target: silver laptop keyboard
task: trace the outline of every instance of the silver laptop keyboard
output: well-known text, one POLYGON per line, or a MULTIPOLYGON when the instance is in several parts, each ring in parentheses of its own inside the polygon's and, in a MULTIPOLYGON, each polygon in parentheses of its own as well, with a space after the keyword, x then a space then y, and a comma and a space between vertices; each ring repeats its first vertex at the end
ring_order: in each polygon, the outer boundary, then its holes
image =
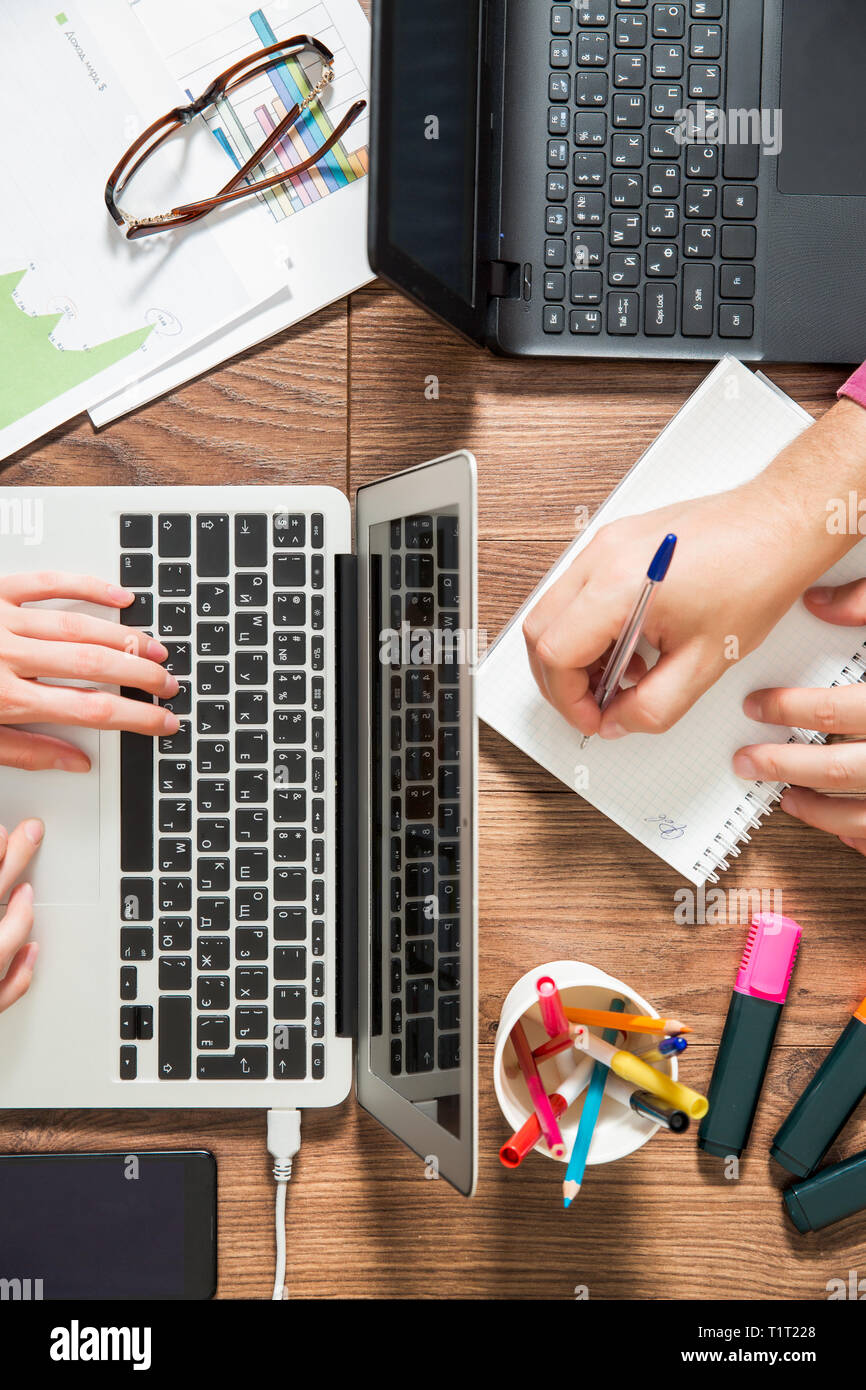
MULTIPOLYGON (((155 1076, 163 1080, 316 1080, 325 1077, 326 909, 326 609, 334 590, 325 578, 322 514, 133 514, 120 518, 120 580, 137 595, 122 621, 153 633, 170 652, 165 666, 181 683, 178 695, 165 703, 182 720, 178 734, 156 741, 132 734, 121 735, 120 1036, 120 1079, 155 1076)), ((124 690, 130 698, 151 700, 139 691, 124 690)))

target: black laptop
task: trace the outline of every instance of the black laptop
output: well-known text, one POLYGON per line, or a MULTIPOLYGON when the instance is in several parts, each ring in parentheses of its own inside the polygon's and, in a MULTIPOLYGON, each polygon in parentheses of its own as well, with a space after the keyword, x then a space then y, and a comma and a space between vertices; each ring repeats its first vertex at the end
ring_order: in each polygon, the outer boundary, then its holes
POLYGON ((583 0, 374 0, 370 254, 373 269, 472 340, 513 355, 713 358, 730 351, 745 360, 860 361, 866 352, 866 5, 860 0, 583 0))

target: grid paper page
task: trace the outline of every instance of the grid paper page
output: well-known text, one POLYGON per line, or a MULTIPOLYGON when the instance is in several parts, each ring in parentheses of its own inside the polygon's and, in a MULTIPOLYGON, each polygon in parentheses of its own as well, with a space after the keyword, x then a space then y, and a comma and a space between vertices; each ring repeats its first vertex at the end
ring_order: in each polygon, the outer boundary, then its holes
MULTIPOLYGON (((789 740, 791 731, 760 726, 742 714, 742 701, 749 691, 770 685, 826 686, 861 674, 844 675, 858 649, 857 633, 821 623, 797 603, 755 652, 734 665, 673 729, 661 736, 633 735, 610 744, 596 738, 581 752, 581 736, 540 696, 531 674, 521 629, 522 615, 567 566, 602 524, 690 498, 727 490, 757 474, 808 425, 809 417, 784 395, 731 358, 722 361, 612 495, 494 644, 477 675, 478 710, 483 719, 572 789, 578 781, 580 794, 698 887, 732 854, 778 793, 778 788, 745 783, 730 770, 733 753, 746 743, 789 740)), ((866 554, 861 543, 831 573, 833 582, 843 582, 866 573, 866 554)))

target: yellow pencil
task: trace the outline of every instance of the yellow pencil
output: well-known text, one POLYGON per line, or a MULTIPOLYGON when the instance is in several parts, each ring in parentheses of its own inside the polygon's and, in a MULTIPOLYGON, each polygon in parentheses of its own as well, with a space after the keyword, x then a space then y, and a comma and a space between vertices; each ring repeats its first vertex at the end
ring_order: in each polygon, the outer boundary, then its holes
POLYGON ((692 1119, 700 1119, 707 1113, 709 1106, 707 1099, 703 1096, 650 1065, 630 1052, 617 1049, 589 1031, 589 1027, 581 1026, 575 1031, 574 1044, 575 1049, 586 1052, 597 1061, 601 1062, 621 1078, 685 1111, 692 1119))

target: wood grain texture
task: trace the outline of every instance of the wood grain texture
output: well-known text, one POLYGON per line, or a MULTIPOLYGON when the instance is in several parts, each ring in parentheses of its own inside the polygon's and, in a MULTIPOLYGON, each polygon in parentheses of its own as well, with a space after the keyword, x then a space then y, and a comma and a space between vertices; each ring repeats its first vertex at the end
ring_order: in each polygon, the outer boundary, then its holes
MULTIPOLYGON (((482 728, 480 824, 480 1166, 478 1195, 467 1204, 349 1100, 333 1111, 304 1115, 304 1143, 289 1193, 289 1287, 294 1297, 571 1298, 585 1285, 592 1299, 647 1299, 674 1292, 689 1298, 821 1299, 829 1277, 844 1277, 866 1259, 866 1217, 856 1217, 816 1237, 799 1238, 781 1211, 782 1174, 768 1160, 768 1140, 866 988, 866 929, 862 908, 863 862, 837 843, 776 814, 724 879, 725 889, 768 896, 805 926, 804 943, 750 1148, 738 1181, 726 1181, 692 1141, 663 1134, 625 1161, 591 1170, 576 1206, 564 1215, 558 1191, 563 1171, 536 1154, 515 1174, 501 1168, 496 1154, 507 1133, 490 1083, 493 1045, 501 1001, 519 974, 559 956, 589 961, 632 985, 664 1011, 682 1011, 697 1027, 682 1074, 698 1089, 708 1080, 746 930, 744 920, 687 925, 674 919, 679 878, 491 731, 482 728)), ((479 460, 481 624, 494 636, 574 534, 574 507, 596 507, 705 374, 703 365, 598 362, 572 365, 497 360, 470 347, 378 283, 162 401, 98 433, 79 421, 9 461, 2 481, 27 486, 212 481, 359 484, 458 447, 471 447, 479 460), (440 399, 425 401, 425 380, 439 377, 440 399)), ((0 1149, 7 1151, 205 1147, 216 1153, 220 1180, 220 1297, 267 1298, 273 1268, 272 1193, 261 1112, 11 1112, 0 1117, 0 1149)), ((788 366, 769 371, 780 385, 816 414, 830 405, 839 372, 788 366)), ((863 1117, 849 1126, 833 1157, 866 1146, 863 1117)), ((729 917, 751 910, 746 896, 728 901, 729 917)))

